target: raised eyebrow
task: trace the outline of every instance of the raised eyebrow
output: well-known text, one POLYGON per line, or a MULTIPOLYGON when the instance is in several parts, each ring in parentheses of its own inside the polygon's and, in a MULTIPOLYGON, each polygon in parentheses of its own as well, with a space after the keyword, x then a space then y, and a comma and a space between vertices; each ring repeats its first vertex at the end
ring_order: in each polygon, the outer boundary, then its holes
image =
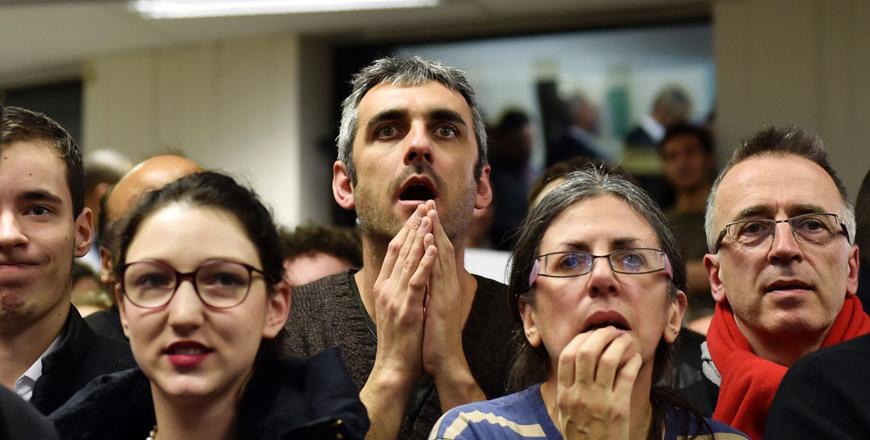
POLYGON ((761 205, 757 205, 755 206, 751 206, 743 209, 730 221, 738 221, 747 219, 752 218, 773 218, 773 214, 771 209, 769 207, 761 205))
POLYGON ((562 244, 559 248, 557 252, 590 252, 590 247, 585 242, 581 242, 577 241, 578 242, 567 242, 562 244))
MULTIPOLYGON (((738 221, 753 218, 774 218, 775 215, 769 207, 760 205, 756 206, 752 206, 742 209, 732 221, 738 221)), ((805 214, 822 213, 828 212, 824 208, 813 204, 798 204, 789 207, 787 211, 789 216, 793 216, 805 214)))
POLYGON ((452 110, 444 109, 436 109, 431 111, 428 115, 428 119, 434 122, 438 123, 443 122, 447 122, 466 127, 466 124, 459 113, 452 110))
POLYGON ((639 238, 631 237, 620 237, 611 241, 611 248, 613 249, 628 248, 637 243, 641 241, 639 238))
POLYGON ((32 202, 44 202, 53 204, 62 205, 63 201, 59 196, 47 190, 31 190, 23 193, 18 197, 20 200, 32 202))
POLYGON ((388 121, 393 121, 405 119, 407 116, 407 111, 400 109, 388 109, 378 113, 374 116, 367 122, 366 126, 369 131, 375 126, 381 123, 388 121))
POLYGON ((811 204, 799 204, 792 207, 789 207, 788 212, 789 216, 793 216, 807 214, 816 214, 825 213, 829 212, 829 211, 817 205, 811 204))
MULTIPOLYGON (((641 241, 639 238, 633 237, 617 237, 610 241, 611 248, 615 250, 617 249, 628 248, 636 244, 641 241)), ((586 242, 568 242, 563 244, 563 247, 567 248, 567 251, 574 251, 591 252, 591 248, 586 242)))

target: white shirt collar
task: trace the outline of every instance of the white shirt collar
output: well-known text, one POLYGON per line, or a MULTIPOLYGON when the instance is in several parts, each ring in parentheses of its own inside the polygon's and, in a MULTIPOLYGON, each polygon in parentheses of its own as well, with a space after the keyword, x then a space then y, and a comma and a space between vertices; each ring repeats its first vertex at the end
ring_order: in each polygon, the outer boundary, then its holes
POLYGON ((640 120, 640 124, 644 131, 648 132, 647 133, 656 144, 660 142, 664 138, 665 132, 665 128, 655 120, 652 116, 648 115, 644 115, 640 120))
POLYGON ((43 372, 42 364, 43 358, 55 350, 60 342, 63 332, 60 332, 38 359, 16 380, 14 390, 21 398, 27 401, 31 399, 36 381, 40 378, 43 372))
POLYGON ((582 128, 575 125, 572 125, 569 129, 569 134, 576 139, 584 144, 600 156, 611 162, 613 159, 610 153, 602 150, 598 146, 595 138, 587 131, 582 128))

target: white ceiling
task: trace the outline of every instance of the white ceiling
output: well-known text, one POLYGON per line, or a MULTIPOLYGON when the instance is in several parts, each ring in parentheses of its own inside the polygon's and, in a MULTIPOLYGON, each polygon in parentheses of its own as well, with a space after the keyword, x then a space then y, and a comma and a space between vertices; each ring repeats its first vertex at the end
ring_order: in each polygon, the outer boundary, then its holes
POLYGON ((88 1, 72 0, 0 0, 0 86, 31 83, 59 77, 80 75, 81 61, 93 56, 168 45, 180 45, 198 41, 226 39, 278 33, 289 33, 337 38, 349 41, 444 35, 471 36, 495 32, 535 30, 595 25, 603 23, 638 22, 701 16, 709 13, 709 0, 444 0, 435 8, 376 11, 168 20, 148 20, 127 9, 126 2, 117 0, 88 1))

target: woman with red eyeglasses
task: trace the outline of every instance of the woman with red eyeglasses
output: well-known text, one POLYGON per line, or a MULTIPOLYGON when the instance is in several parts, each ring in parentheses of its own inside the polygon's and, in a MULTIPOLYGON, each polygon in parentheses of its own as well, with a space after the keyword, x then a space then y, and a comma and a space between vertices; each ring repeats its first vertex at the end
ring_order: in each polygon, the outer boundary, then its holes
POLYGON ((119 240, 116 293, 123 325, 139 368, 98 378, 51 416, 63 439, 223 439, 362 438, 369 425, 355 388, 335 352, 326 352, 309 359, 282 359, 278 356, 284 327, 290 308, 290 288, 283 279, 283 268, 277 232, 270 213, 253 192, 223 174, 207 172, 187 176, 145 196, 124 221, 119 240))

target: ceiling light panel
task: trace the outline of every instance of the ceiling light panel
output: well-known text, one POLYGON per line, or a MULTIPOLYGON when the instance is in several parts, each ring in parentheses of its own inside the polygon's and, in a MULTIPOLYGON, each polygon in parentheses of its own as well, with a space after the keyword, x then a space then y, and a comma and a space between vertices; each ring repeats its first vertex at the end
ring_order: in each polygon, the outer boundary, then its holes
POLYGON ((162 19, 256 15, 284 14, 364 10, 427 7, 432 7, 438 5, 438 0, 134 0, 130 3, 130 9, 148 18, 162 19))

